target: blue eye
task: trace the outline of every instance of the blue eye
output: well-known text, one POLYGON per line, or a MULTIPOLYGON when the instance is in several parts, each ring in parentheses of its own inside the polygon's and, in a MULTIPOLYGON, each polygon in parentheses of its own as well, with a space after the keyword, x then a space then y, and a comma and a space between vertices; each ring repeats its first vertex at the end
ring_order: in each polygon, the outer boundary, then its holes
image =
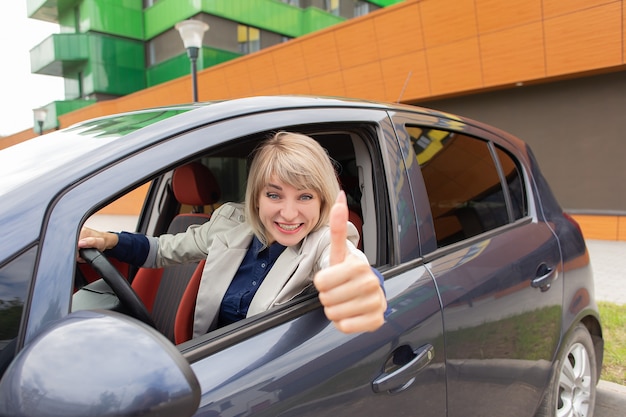
POLYGON ((267 197, 271 199, 278 199, 279 197, 276 193, 266 192, 266 197, 267 197))

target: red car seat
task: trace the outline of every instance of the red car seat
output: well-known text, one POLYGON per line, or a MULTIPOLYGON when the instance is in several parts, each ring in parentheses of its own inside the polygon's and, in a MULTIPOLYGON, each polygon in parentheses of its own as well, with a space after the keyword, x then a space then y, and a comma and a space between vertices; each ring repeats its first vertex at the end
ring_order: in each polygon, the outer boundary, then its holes
MULTIPOLYGON (((141 268, 137 273, 131 285, 151 313, 158 330, 171 340, 175 342, 174 333, 176 313, 182 303, 189 309, 189 301, 181 302, 188 286, 194 274, 201 274, 203 262, 199 268, 199 263, 190 263, 175 265, 157 269, 141 268)), ((190 226, 207 222, 210 218, 210 214, 204 213, 204 206, 213 205, 219 201, 221 195, 219 186, 214 176, 207 167, 197 162, 193 162, 178 168, 173 173, 172 186, 175 197, 180 204, 193 206, 193 212, 179 214, 173 219, 168 228, 167 233, 172 234, 183 232, 190 226)), ((196 300, 194 296, 190 316, 192 318, 196 300)), ((199 286, 199 276, 196 281, 199 286)))

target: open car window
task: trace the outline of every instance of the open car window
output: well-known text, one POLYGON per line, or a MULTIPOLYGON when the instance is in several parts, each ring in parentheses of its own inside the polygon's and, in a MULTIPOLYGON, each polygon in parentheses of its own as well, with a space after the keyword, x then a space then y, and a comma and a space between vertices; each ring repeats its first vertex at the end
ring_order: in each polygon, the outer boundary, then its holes
MULTIPOLYGON (((212 213, 223 204, 229 202, 243 202, 250 155, 258 144, 274 132, 263 132, 257 135, 238 139, 206 151, 167 169, 137 188, 121 196, 89 217, 85 225, 99 230, 116 231, 137 231, 153 236, 184 231, 188 226, 209 221, 212 213), (179 182, 175 190, 174 175, 190 167, 202 171, 201 178, 210 177, 210 181, 185 181, 182 192, 179 182), (197 193, 204 194, 211 202, 200 205, 193 199, 197 193)), ((361 236, 359 245, 374 267, 388 263, 387 245, 380 245, 380 238, 386 234, 386 207, 378 207, 385 199, 383 191, 377 183, 373 173, 381 170, 382 162, 372 157, 372 149, 377 145, 366 129, 341 126, 320 128, 313 126, 290 129, 310 135, 321 144, 336 163, 339 183, 346 193, 350 212, 350 221, 354 223, 361 236)), ((189 339, 176 339, 176 327, 181 315, 187 315, 186 326, 192 322, 194 296, 189 296, 188 288, 201 274, 204 263, 192 263, 177 269, 172 280, 169 271, 135 268, 112 260, 115 266, 132 285, 154 318, 157 329, 175 344, 189 339)), ((271 325, 278 316, 283 322, 287 311, 289 316, 301 314, 319 305, 315 295, 306 290, 296 299, 259 317, 230 325, 229 329, 249 326, 262 320, 264 326, 271 325)), ((79 265, 76 275, 76 289, 88 285, 94 288, 99 277, 84 265, 79 265)), ((94 299, 86 302, 75 295, 74 308, 86 309, 93 302, 93 308, 105 308, 124 311, 124 307, 109 293, 111 304, 102 305, 94 299)), ((219 329, 208 338, 220 337, 224 330, 219 329)), ((108 291, 99 287, 93 291, 108 291)))

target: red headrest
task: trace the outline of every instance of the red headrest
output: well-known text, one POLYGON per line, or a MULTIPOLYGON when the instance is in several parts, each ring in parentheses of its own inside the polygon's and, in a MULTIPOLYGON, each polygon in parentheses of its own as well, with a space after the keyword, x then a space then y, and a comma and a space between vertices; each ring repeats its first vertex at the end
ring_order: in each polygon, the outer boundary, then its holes
POLYGON ((175 169, 173 176, 172 183, 173 190, 176 198, 179 203, 195 206, 211 205, 219 201, 221 194, 217 181, 211 171, 205 166, 197 162, 193 162, 175 169))

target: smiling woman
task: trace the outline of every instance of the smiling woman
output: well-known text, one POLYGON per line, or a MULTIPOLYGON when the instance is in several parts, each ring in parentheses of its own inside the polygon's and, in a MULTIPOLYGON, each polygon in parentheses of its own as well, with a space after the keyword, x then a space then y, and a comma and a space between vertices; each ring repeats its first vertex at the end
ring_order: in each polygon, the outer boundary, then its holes
POLYGON ((137 267, 162 267, 166 265, 205 261, 205 270, 213 270, 213 278, 204 272, 200 281, 195 304, 193 336, 197 337, 207 332, 233 323, 287 301, 316 287, 328 318, 341 330, 349 333, 375 330, 383 324, 386 305, 380 274, 371 268, 365 255, 356 248, 358 233, 352 224, 347 227, 348 209, 345 195, 339 193, 337 174, 327 153, 313 138, 300 134, 278 132, 254 150, 247 184, 245 205, 226 203, 213 213, 209 222, 175 235, 162 235, 157 239, 138 234, 101 232, 84 227, 78 243, 79 248, 95 248, 107 251, 108 255, 137 267), (330 216, 333 204, 338 207, 335 222, 330 216), (222 240, 231 241, 226 245, 221 244, 222 240))

